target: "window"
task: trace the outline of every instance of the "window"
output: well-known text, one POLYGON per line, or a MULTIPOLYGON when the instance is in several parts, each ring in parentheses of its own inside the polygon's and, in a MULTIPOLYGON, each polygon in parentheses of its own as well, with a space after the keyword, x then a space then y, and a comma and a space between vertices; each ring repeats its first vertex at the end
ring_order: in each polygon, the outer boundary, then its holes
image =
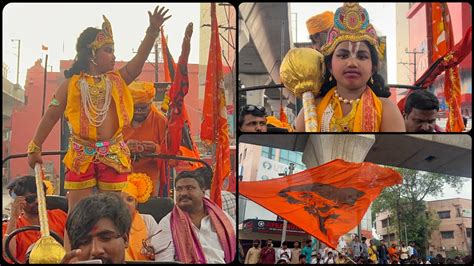
POLYGON ((275 149, 270 147, 262 147, 262 152, 261 156, 266 158, 274 160, 275 158, 275 149))
POLYGON ((454 231, 441 231, 441 235, 442 239, 454 239, 454 231))
POLYGON ((438 215, 440 219, 447 219, 451 218, 450 215, 450 211, 440 211, 442 212, 438 212, 438 215))
POLYGON ((385 218, 387 219, 383 219, 382 222, 382 228, 385 228, 389 226, 389 218, 385 218))
POLYGON ((469 238, 473 237, 472 236, 472 230, 471 232, 472 228, 466 228, 466 236, 469 238))

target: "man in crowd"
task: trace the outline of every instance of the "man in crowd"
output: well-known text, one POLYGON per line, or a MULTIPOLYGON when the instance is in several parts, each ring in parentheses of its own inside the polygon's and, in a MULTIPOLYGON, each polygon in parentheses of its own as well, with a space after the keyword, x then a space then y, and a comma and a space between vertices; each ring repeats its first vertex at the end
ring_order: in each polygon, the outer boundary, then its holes
POLYGON ((300 243, 297 241, 295 241, 294 243, 294 247, 295 248, 291 249, 291 257, 290 264, 299 264, 299 258, 301 254, 300 243))
POLYGON ((246 105, 241 108, 239 114, 238 123, 238 127, 241 132, 267 132, 266 110, 263 106, 255 105, 246 105))
POLYGON ((322 13, 309 18, 306 22, 307 29, 311 40, 312 45, 313 49, 320 51, 322 46, 326 43, 328 32, 333 26, 334 17, 334 13, 330 11, 326 11, 322 13))
POLYGON ((367 238, 363 236, 362 239, 362 253, 361 255, 364 260, 367 260, 368 258, 368 247, 366 242, 367 238))
POLYGON ((60 264, 64 264, 89 260, 100 260, 105 264, 123 264, 125 261, 125 251, 129 244, 129 234, 132 220, 126 204, 118 194, 112 193, 99 193, 87 197, 80 201, 68 216, 66 224, 66 229, 69 237, 72 250, 67 253, 60 264))
POLYGON ((260 245, 260 240, 256 240, 258 239, 254 240, 253 245, 247 252, 245 259, 245 264, 256 264, 259 262, 261 250, 260 245))
POLYGON ((134 155, 132 164, 133 172, 137 172, 144 173, 151 177, 154 186, 152 196, 156 196, 158 192, 157 185, 160 184, 160 170, 157 159, 153 158, 143 158, 139 157, 141 153, 160 153, 160 145, 165 138, 166 120, 165 116, 156 108, 152 102, 155 96, 155 89, 152 82, 135 82, 129 85, 134 102, 134 112, 133 119, 130 125, 123 130, 124 138, 132 153, 134 155))
POLYGON ((304 255, 305 255, 306 260, 306 264, 311 264, 312 257, 311 259, 313 249, 316 243, 315 239, 313 239, 313 242, 311 239, 307 239, 309 240, 306 240, 306 244, 303 248, 301 254, 304 255))
POLYGON ((276 258, 275 254, 275 250, 273 247, 272 240, 270 239, 267 240, 267 245, 261 249, 259 263, 264 264, 275 264, 275 260, 276 258))
POLYGON ((351 253, 354 260, 357 260, 362 255, 363 247, 358 235, 357 234, 352 242, 351 241, 350 247, 351 253))
POLYGON ((408 132, 441 132, 441 129, 436 125, 436 121, 437 115, 439 108, 439 102, 437 98, 433 94, 426 90, 416 90, 408 96, 405 106, 404 115, 403 113, 406 130, 408 132))
POLYGON ((282 247, 278 250, 277 255, 277 260, 283 259, 284 260, 285 260, 288 264, 291 259, 291 251, 288 247, 288 244, 285 240, 282 244, 282 247))
POLYGON ((161 232, 159 237, 161 241, 156 250, 164 250, 154 258, 157 261, 178 261, 182 263, 195 263, 200 264, 211 263, 229 263, 233 261, 237 249, 236 244, 235 223, 233 219, 217 205, 205 197, 205 182, 201 172, 197 170, 180 172, 175 179, 176 204, 174 205, 173 210, 160 221, 158 228, 161 232))
MULTIPOLYGON (((11 217, 9 221, 2 224, 3 246, 3 253, 5 256, 5 242, 7 235, 16 229, 27 226, 36 225, 40 225, 38 209, 38 200, 35 176, 23 176, 15 179, 9 184, 7 185, 10 195, 13 199, 11 210, 11 217)), ((40 234, 36 231, 29 231, 17 234, 14 238, 10 240, 10 249, 13 257, 15 257, 19 262, 24 263, 27 249, 40 238, 40 234)), ((64 231, 67 215, 64 211, 57 209, 47 211, 48 221, 50 230, 53 231, 61 237, 64 238, 64 231)), ((44 191, 46 192, 46 187, 44 184, 44 191)))
POLYGON ((381 240, 380 242, 380 246, 378 248, 379 264, 387 264, 388 254, 388 250, 387 248, 384 240, 381 240))

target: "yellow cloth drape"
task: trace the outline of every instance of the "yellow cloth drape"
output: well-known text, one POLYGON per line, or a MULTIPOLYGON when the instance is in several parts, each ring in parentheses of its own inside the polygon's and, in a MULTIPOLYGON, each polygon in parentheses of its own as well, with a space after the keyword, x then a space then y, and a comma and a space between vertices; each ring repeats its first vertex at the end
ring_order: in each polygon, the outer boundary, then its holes
POLYGON ((129 235, 129 245, 127 249, 126 248, 125 259, 126 261, 141 260, 149 260, 149 258, 143 254, 140 253, 143 247, 142 241, 148 237, 148 230, 144 221, 140 213, 139 214, 137 210, 133 218, 132 224, 129 235))
MULTIPOLYGON (((78 139, 90 142, 97 142, 97 128, 89 123, 82 106, 81 93, 79 82, 81 75, 74 75, 69 82, 68 88, 67 105, 64 113, 69 125, 71 131, 71 135, 78 139)), ((119 140, 124 126, 130 124, 133 114, 133 100, 129 90, 125 82, 118 71, 105 73, 112 83, 112 89, 111 93, 113 101, 115 105, 119 125, 117 130, 114 135, 113 139, 119 140)), ((97 158, 101 162, 113 168, 119 172, 128 172, 131 167, 129 151, 126 146, 118 144, 111 145, 109 151, 111 152, 106 156, 101 156, 97 158)), ((68 150, 63 161, 67 168, 72 171, 78 173, 84 173, 94 159, 95 155, 89 155, 83 152, 77 152, 73 147, 71 141, 68 150)), ((92 77, 84 77, 90 84, 94 82, 92 77)))
MULTIPOLYGON (((382 103, 371 89, 368 86, 362 95, 355 112, 355 116, 353 122, 349 123, 349 131, 354 132, 379 132, 380 130, 382 114, 382 103)), ((333 105, 334 112, 333 116, 339 120, 344 118, 340 102, 334 98, 336 87, 334 87, 326 94, 316 108, 317 113, 318 127, 320 133, 323 126, 323 120, 322 120, 324 112, 330 103, 333 105)), ((331 130, 334 128, 334 125, 330 126, 331 130)))

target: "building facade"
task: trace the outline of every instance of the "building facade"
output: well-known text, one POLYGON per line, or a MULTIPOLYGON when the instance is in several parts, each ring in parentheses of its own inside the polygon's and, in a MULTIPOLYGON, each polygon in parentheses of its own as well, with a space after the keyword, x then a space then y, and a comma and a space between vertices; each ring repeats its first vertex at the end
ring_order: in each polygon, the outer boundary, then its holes
MULTIPOLYGON (((416 77, 420 78, 428 68, 432 62, 429 54, 430 46, 428 42, 432 34, 428 32, 428 27, 427 23, 429 15, 430 3, 423 3, 410 3, 408 12, 406 13, 406 17, 409 27, 409 45, 408 50, 412 52, 415 50, 419 52, 424 51, 422 54, 418 54, 416 64, 416 77)), ((462 38, 467 29, 472 25, 472 6, 468 3, 447 3, 451 17, 453 30, 454 44, 458 43, 462 38)), ((462 115, 472 118, 472 57, 468 55, 459 65, 459 71, 461 83, 461 111, 462 115)), ((438 77, 431 88, 440 101, 440 112, 439 116, 445 118, 447 109, 443 89, 444 85, 444 73, 438 77)), ((414 63, 413 55, 410 55, 409 63, 414 63)))
MULTIPOLYGON (((460 198, 430 201, 426 202, 427 209, 436 215, 435 217, 440 220, 440 224, 437 230, 434 230, 429 237, 429 245, 427 255, 435 256, 440 253, 445 257, 454 257, 454 254, 462 254, 466 255, 470 253, 472 246, 472 200, 460 198)), ((398 236, 397 227, 393 222, 392 215, 387 211, 376 214, 376 232, 387 242, 395 242, 399 243, 400 237, 398 236)), ((406 223, 402 222, 401 227, 402 241, 410 240, 405 238, 404 232, 406 223)))

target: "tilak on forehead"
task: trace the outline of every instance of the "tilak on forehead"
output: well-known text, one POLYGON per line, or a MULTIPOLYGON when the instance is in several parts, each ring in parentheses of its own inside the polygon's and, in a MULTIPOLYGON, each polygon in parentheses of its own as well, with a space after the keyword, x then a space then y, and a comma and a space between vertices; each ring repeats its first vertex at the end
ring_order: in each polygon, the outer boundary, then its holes
POLYGON ((360 42, 366 41, 375 47, 376 50, 380 59, 383 59, 383 52, 379 44, 377 33, 374 28, 369 22, 369 16, 365 8, 361 7, 358 3, 344 3, 344 5, 336 10, 334 18, 334 25, 328 33, 327 43, 321 48, 322 54, 326 56, 332 54, 340 43, 346 41, 350 41, 349 46, 349 51, 353 57, 360 49, 360 42))

